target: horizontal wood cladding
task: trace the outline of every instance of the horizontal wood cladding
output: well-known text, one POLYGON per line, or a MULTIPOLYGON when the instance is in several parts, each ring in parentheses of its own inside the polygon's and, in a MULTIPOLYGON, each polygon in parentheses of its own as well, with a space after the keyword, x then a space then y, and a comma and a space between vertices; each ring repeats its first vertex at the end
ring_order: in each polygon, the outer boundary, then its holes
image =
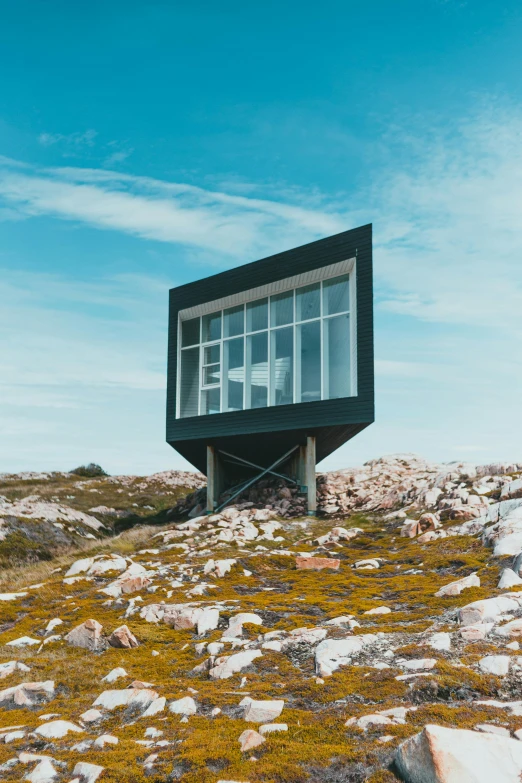
POLYGON ((206 473, 206 444, 232 438, 239 444, 243 435, 247 438, 242 447, 252 449, 252 435, 256 438, 254 447, 268 459, 276 449, 308 434, 316 434, 318 438, 317 459, 322 459, 360 431, 374 421, 373 293, 372 282, 372 228, 369 224, 175 288, 170 291, 167 396, 167 441, 200 470, 206 473), (320 268, 352 257, 356 258, 357 318, 357 396, 346 398, 176 419, 176 391, 178 314, 180 310, 320 268))
POLYGON ((368 400, 362 400, 358 397, 277 406, 179 419, 169 422, 167 434, 167 441, 189 438, 214 437, 236 434, 298 429, 317 426, 332 426, 338 424, 370 423, 374 420, 373 407, 368 400))

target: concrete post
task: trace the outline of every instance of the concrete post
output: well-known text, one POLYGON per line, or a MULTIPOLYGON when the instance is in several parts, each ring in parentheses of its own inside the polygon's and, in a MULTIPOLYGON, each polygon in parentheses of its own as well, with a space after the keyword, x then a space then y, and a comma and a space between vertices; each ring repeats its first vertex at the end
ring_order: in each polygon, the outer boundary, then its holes
POLYGON ((306 447, 305 470, 307 491, 308 511, 308 515, 315 516, 317 510, 316 487, 316 440, 315 436, 308 436, 306 447))

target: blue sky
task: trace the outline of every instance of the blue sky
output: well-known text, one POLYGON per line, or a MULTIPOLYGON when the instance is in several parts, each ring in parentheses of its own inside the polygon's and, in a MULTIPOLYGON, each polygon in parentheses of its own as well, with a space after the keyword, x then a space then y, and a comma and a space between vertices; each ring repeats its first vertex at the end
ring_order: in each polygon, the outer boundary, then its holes
POLYGON ((237 2, 45 2, 3 3, 0 39, 0 470, 68 469, 86 461, 98 461, 111 472, 143 473, 187 465, 164 441, 167 288, 368 222, 374 223, 375 253, 377 422, 323 463, 324 467, 348 466, 385 453, 413 451, 435 460, 521 459, 522 212, 522 7, 515 1, 394 0, 241 3, 237 2))

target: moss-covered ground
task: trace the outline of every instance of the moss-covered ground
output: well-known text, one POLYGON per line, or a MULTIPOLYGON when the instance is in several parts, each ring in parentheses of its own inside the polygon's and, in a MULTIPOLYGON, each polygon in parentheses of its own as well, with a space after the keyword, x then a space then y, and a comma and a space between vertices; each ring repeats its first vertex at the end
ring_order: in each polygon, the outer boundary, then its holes
MULTIPOLYGON (((310 780, 385 783, 396 779, 389 768, 396 745, 428 723, 467 728, 487 722, 514 730, 522 727, 522 720, 494 707, 477 705, 478 700, 522 698, 522 680, 513 675, 503 679, 479 673, 476 662, 487 653, 517 654, 503 640, 465 644, 458 634, 455 610, 471 601, 498 594, 499 561, 475 537, 450 537, 423 544, 399 536, 396 528, 378 519, 351 518, 336 523, 364 528, 362 533, 342 545, 320 550, 313 540, 333 527, 332 521, 300 520, 284 523, 283 542, 218 543, 201 555, 206 539, 191 533, 168 543, 189 542, 189 551, 164 547, 157 528, 137 528, 112 539, 93 543, 89 551, 63 554, 50 562, 18 569, 3 576, 1 590, 29 588, 26 597, 0 603, 0 662, 17 659, 32 667, 30 673, 15 672, 0 682, 2 688, 28 681, 55 680, 56 697, 32 708, 6 707, 0 710, 0 728, 23 725, 29 734, 9 744, 0 742, 0 766, 24 749, 44 753, 68 764, 62 780, 69 780, 76 760, 104 765, 103 781, 141 783, 181 779, 187 783, 214 783, 220 779, 269 783, 297 783, 310 780), (245 625, 244 637, 254 639, 265 632, 319 626, 329 627, 328 638, 344 638, 348 631, 323 624, 342 615, 352 615, 360 624, 353 634, 384 633, 396 658, 436 658, 436 666, 425 676, 407 681, 395 679, 404 671, 392 661, 389 668, 375 669, 371 660, 342 667, 329 677, 317 678, 312 650, 304 647, 295 654, 267 650, 245 671, 217 682, 191 670, 206 658, 197 656, 194 645, 200 642, 195 630, 177 630, 141 619, 138 612, 124 618, 129 598, 142 598, 135 604, 201 602, 202 606, 223 602, 222 617, 225 621, 237 611, 258 613, 264 625, 245 625), (168 710, 148 719, 118 708, 85 733, 50 742, 32 736, 41 715, 52 713, 76 723, 104 689, 125 687, 135 679, 149 682, 168 701, 192 694, 199 710, 185 722, 168 710), (64 585, 64 571, 79 556, 110 552, 125 554, 155 573, 151 587, 115 603, 99 592, 116 574, 64 585), (5 643, 25 635, 42 640, 46 624, 57 616, 64 623, 52 632, 64 635, 84 620, 95 618, 108 633, 125 622, 140 641, 140 647, 126 650, 109 648, 99 654, 71 647, 62 639, 39 648, 12 648, 5 643), (255 699, 285 699, 285 707, 279 721, 287 723, 289 731, 270 734, 263 746, 242 754, 237 740, 243 729, 257 727, 244 722, 238 704, 246 694, 255 699), (347 719, 398 706, 414 707, 402 725, 375 726, 366 730, 344 725, 347 719), (341 558, 340 570, 296 571, 295 552, 312 552, 341 558), (443 585, 474 572, 478 573, 482 586, 464 591, 460 596, 437 598, 434 594, 443 585), (221 579, 201 574, 209 557, 236 558, 236 565, 221 579), (81 752, 70 749, 81 739, 93 739, 103 733, 117 735, 120 744, 81 752), (427 643, 434 630, 452 633, 452 649, 448 652, 434 651, 427 643), (148 726, 161 730, 167 745, 139 745, 148 726), (359 559, 384 557, 382 568, 361 571, 352 567, 359 559), (129 675, 109 686, 101 681, 108 672, 122 665, 129 675), (199 580, 213 584, 202 597, 187 597, 187 593, 199 580), (192 570, 180 587, 170 586, 185 564, 192 570), (367 610, 384 605, 392 609, 388 615, 364 615, 367 610), (152 766, 144 768, 144 760, 151 754, 158 754, 152 766), (160 549, 155 555, 143 549, 160 549), (211 717, 215 706, 222 712, 211 717), (294 554, 278 554, 281 548, 294 554)), ((3 781, 20 780, 29 768, 18 766, 2 771, 3 781)), ((220 640, 227 623, 203 637, 206 642, 220 640)))

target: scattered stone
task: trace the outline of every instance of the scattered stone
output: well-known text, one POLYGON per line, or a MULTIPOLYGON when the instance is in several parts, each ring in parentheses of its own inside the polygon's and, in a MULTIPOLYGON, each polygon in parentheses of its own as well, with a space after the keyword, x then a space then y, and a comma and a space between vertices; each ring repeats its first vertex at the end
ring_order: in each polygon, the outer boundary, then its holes
POLYGON ((103 748, 106 744, 117 745, 119 741, 117 737, 108 734, 104 734, 97 737, 93 744, 95 748, 103 748))
POLYGON ((113 647, 118 648, 134 648, 139 646, 139 642, 126 625, 123 625, 116 629, 111 635, 108 640, 109 644, 113 647))
POLYGON ((260 723, 265 723, 272 722, 279 717, 284 707, 284 700, 254 700, 246 697, 241 703, 245 708, 243 717, 245 721, 260 723))
POLYGON ((338 570, 340 565, 340 560, 332 558, 306 557, 296 557, 296 566, 298 570, 320 570, 327 569, 338 570))
POLYGON ((381 564, 381 559, 367 559, 358 561, 354 565, 355 569, 360 569, 367 570, 376 569, 380 568, 381 564))
POLYGON ((53 697, 55 690, 54 681, 44 681, 40 682, 35 682, 23 683, 0 691, 0 704, 13 703, 19 706, 31 706, 35 703, 33 696, 39 697, 41 696, 48 697, 53 697))
POLYGON ((360 636, 336 640, 326 639, 319 643, 315 653, 317 674, 321 676, 329 676, 341 666, 349 664, 353 655, 360 653, 364 647, 378 640, 374 634, 367 634, 360 636))
POLYGON ((124 668, 118 667, 110 671, 106 676, 102 678, 102 680, 110 683, 121 677, 128 677, 128 675, 124 668))
POLYGON ((197 705, 192 697, 185 697, 173 702, 169 706, 169 711, 173 713, 182 715, 187 716, 196 714, 197 710, 197 705))
POLYGON ((216 629, 219 623, 220 613, 217 608, 204 608, 201 612, 197 620, 197 631, 199 636, 202 636, 208 632, 216 629))
POLYGON ((128 688, 121 690, 110 690, 102 692, 93 703, 93 707, 102 707, 110 711, 121 706, 133 706, 145 708, 149 706, 159 695, 156 691, 149 689, 144 689, 128 688))
POLYGON ((102 633, 103 626, 94 619, 89 619, 77 626, 65 636, 66 641, 73 646, 83 648, 92 651, 97 651, 104 648, 102 633))
POLYGON ((495 634, 504 637, 517 637, 522 636, 522 618, 511 621, 502 626, 495 629, 495 634))
POLYGON ((14 660, 9 662, 0 663, 0 679, 4 679, 16 671, 28 672, 31 669, 23 663, 19 661, 14 660))
POLYGON ((477 623, 462 627, 459 631, 459 635, 465 640, 470 642, 484 640, 494 627, 494 623, 477 623))
POLYGON ((507 589, 518 585, 522 585, 522 578, 516 573, 511 569, 507 568, 503 570, 498 586, 499 589, 507 589))
POLYGON ((443 651, 449 651, 451 647, 451 637, 449 633, 444 632, 440 632, 432 635, 428 641, 429 646, 436 650, 443 651))
POLYGON ((482 672, 493 674, 499 676, 504 676, 508 674, 509 668, 510 657, 503 655, 490 655, 482 658, 478 663, 478 665, 482 672))
POLYGON ((141 717, 151 717, 159 713, 164 711, 166 704, 166 697, 160 697, 153 700, 147 708, 141 717))
POLYGON ((259 727, 260 734, 265 735, 270 733, 279 732, 284 732, 288 731, 288 725, 285 723, 267 723, 269 724, 264 724, 259 727))
POLYGON ((401 667, 413 671, 431 669, 435 667, 437 660, 430 658, 424 659, 415 659, 397 662, 401 667))
POLYGON ((264 743, 266 740, 261 734, 254 730, 246 729, 248 730, 243 731, 238 740, 240 744, 240 748, 242 752, 245 752, 264 743))
POLYGON ((63 720, 56 720, 41 724, 34 732, 48 739, 60 739, 65 736, 70 732, 83 732, 82 728, 71 722, 63 720))
POLYGON ((256 625, 262 625, 262 619, 259 615, 252 613, 240 613, 230 618, 227 632, 227 636, 233 637, 242 636, 243 625, 248 623, 256 625))
POLYGON ((475 573, 468 576, 450 583, 447 585, 439 589, 435 594, 436 597, 451 596, 459 595, 463 590, 473 587, 480 587, 480 579, 475 573))
POLYGON ((29 594, 26 592, 20 592, 16 593, 15 592, 11 593, 0 593, 0 601, 12 601, 17 599, 26 597, 29 594))
POLYGON ((84 762, 78 762, 73 769, 73 775, 75 775, 80 783, 96 783, 96 782, 104 770, 104 767, 90 763, 84 762))
POLYGON ((42 759, 30 773, 23 778, 31 783, 50 783, 56 779, 58 773, 51 761, 47 759, 42 759))
POLYGON ((19 647, 23 647, 37 645, 41 645, 41 640, 34 639, 28 636, 24 636, 10 641, 5 644, 8 646, 19 647))
POLYGON ((91 708, 79 716, 83 723, 92 723, 97 721, 103 718, 103 714, 99 710, 91 708))
POLYGON ((209 674, 212 679, 226 679, 241 671, 252 663, 257 658, 263 656, 260 650, 246 650, 239 653, 234 654, 230 656, 224 656, 216 659, 213 667, 209 669, 209 674))
POLYGON ((370 610, 364 612, 365 615, 378 615, 387 614, 391 613, 392 610, 388 607, 384 606, 380 606, 382 607, 377 607, 370 610))

